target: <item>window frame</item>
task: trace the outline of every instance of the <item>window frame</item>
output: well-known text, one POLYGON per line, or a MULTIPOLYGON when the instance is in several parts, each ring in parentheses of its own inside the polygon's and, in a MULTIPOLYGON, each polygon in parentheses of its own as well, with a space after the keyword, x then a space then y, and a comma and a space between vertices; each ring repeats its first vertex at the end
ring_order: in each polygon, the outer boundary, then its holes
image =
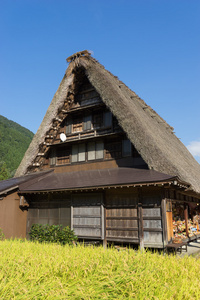
POLYGON ((76 144, 72 145, 71 150, 71 163, 76 163, 85 162, 86 160, 86 144, 84 143, 78 143, 80 144, 76 144), (84 159, 81 158, 81 154, 84 153, 84 159), (84 150, 85 151, 80 151, 81 149, 82 146, 84 150), (74 150, 74 154, 73 152, 74 150))
POLYGON ((100 141, 92 141, 87 143, 87 162, 99 160, 103 160, 104 158, 104 141, 102 140, 98 140, 100 141), (93 157, 95 158, 90 159, 89 156, 90 155, 89 152, 90 151, 89 148, 90 147, 89 144, 93 144, 94 146, 93 150, 92 150, 94 153, 93 157), (97 156, 100 151, 102 153, 102 157, 98 157, 97 159, 97 156), (102 146, 102 150, 101 148, 99 149, 98 150, 98 145, 101 145, 102 146))
POLYGON ((132 144, 130 140, 128 139, 123 139, 122 142, 122 157, 128 157, 132 156, 132 144), (129 146, 127 147, 129 147, 128 152, 125 148, 125 147, 129 146))

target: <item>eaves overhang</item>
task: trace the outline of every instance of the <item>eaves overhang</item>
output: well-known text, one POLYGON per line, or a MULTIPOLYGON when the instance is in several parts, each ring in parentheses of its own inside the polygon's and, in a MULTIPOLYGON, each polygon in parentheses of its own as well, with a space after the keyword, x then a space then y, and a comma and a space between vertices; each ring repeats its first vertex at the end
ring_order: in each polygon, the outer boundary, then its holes
POLYGON ((153 186, 167 188, 171 186, 175 188, 184 190, 189 188, 189 184, 180 180, 177 176, 172 176, 151 170, 142 169, 124 168, 118 168, 114 169, 108 169, 72 172, 60 173, 56 173, 52 172, 45 177, 36 182, 36 181, 30 184, 30 182, 21 185, 19 189, 20 194, 54 193, 63 192, 90 191, 97 190, 125 188, 135 187, 151 187, 153 186))

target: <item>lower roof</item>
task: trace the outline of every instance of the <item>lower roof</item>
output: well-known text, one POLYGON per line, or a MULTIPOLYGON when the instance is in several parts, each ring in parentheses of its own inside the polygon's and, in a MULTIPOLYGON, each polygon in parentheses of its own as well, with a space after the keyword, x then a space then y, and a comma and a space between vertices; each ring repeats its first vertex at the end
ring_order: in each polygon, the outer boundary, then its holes
POLYGON ((44 176, 41 176, 33 180, 22 183, 19 187, 19 191, 22 193, 28 193, 67 190, 87 189, 96 188, 117 186, 121 186, 139 184, 148 184, 157 183, 170 182, 177 179, 177 177, 172 176, 152 170, 143 169, 125 168, 117 168, 113 169, 103 169, 84 171, 71 172, 59 173, 52 172, 48 173, 44 176))
POLYGON ((6 194, 9 192, 19 188, 19 187, 22 183, 29 182, 35 178, 37 178, 37 179, 41 176, 45 176, 46 174, 50 172, 51 171, 42 171, 44 172, 33 173, 26 175, 18 177, 10 178, 12 179, 4 180, 0 181, 0 195, 5 194, 6 194))

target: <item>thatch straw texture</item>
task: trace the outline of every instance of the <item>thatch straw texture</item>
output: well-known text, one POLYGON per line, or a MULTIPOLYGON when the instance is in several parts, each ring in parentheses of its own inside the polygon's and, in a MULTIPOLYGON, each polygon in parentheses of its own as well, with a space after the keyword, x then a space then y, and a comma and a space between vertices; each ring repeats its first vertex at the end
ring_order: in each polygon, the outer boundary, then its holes
POLYGON ((200 166, 187 149, 175 135, 172 131, 172 129, 162 118, 131 90, 108 71, 92 57, 88 56, 82 56, 71 62, 61 83, 49 107, 42 123, 23 159, 21 164, 18 169, 16 175, 19 176, 25 174, 28 166, 33 160, 38 150, 39 144, 43 141, 45 134, 49 128, 59 108, 62 104, 72 81, 76 79, 76 74, 80 68, 84 70, 85 74, 91 83, 100 95, 103 101, 110 109, 127 135, 150 169, 165 173, 174 176, 178 176, 180 179, 189 183, 194 191, 200 193, 200 166))
POLYGON ((15 178, 26 174, 27 170, 27 169, 33 162, 39 150, 39 147, 42 142, 44 142, 45 136, 49 129, 52 125, 54 118, 56 118, 58 110, 63 106, 63 103, 66 98, 66 95, 71 84, 73 80, 73 74, 72 74, 68 77, 64 76, 64 77, 57 91, 54 96, 52 101, 46 113, 40 126, 24 156, 15 174, 15 178))

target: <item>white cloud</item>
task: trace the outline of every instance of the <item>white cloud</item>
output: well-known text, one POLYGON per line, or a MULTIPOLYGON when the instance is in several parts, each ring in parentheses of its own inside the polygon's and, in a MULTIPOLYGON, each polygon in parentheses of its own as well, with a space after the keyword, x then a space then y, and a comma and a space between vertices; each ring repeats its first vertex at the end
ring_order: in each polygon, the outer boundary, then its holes
POLYGON ((200 141, 192 141, 187 147, 189 151, 190 151, 193 156, 200 157, 200 141))

